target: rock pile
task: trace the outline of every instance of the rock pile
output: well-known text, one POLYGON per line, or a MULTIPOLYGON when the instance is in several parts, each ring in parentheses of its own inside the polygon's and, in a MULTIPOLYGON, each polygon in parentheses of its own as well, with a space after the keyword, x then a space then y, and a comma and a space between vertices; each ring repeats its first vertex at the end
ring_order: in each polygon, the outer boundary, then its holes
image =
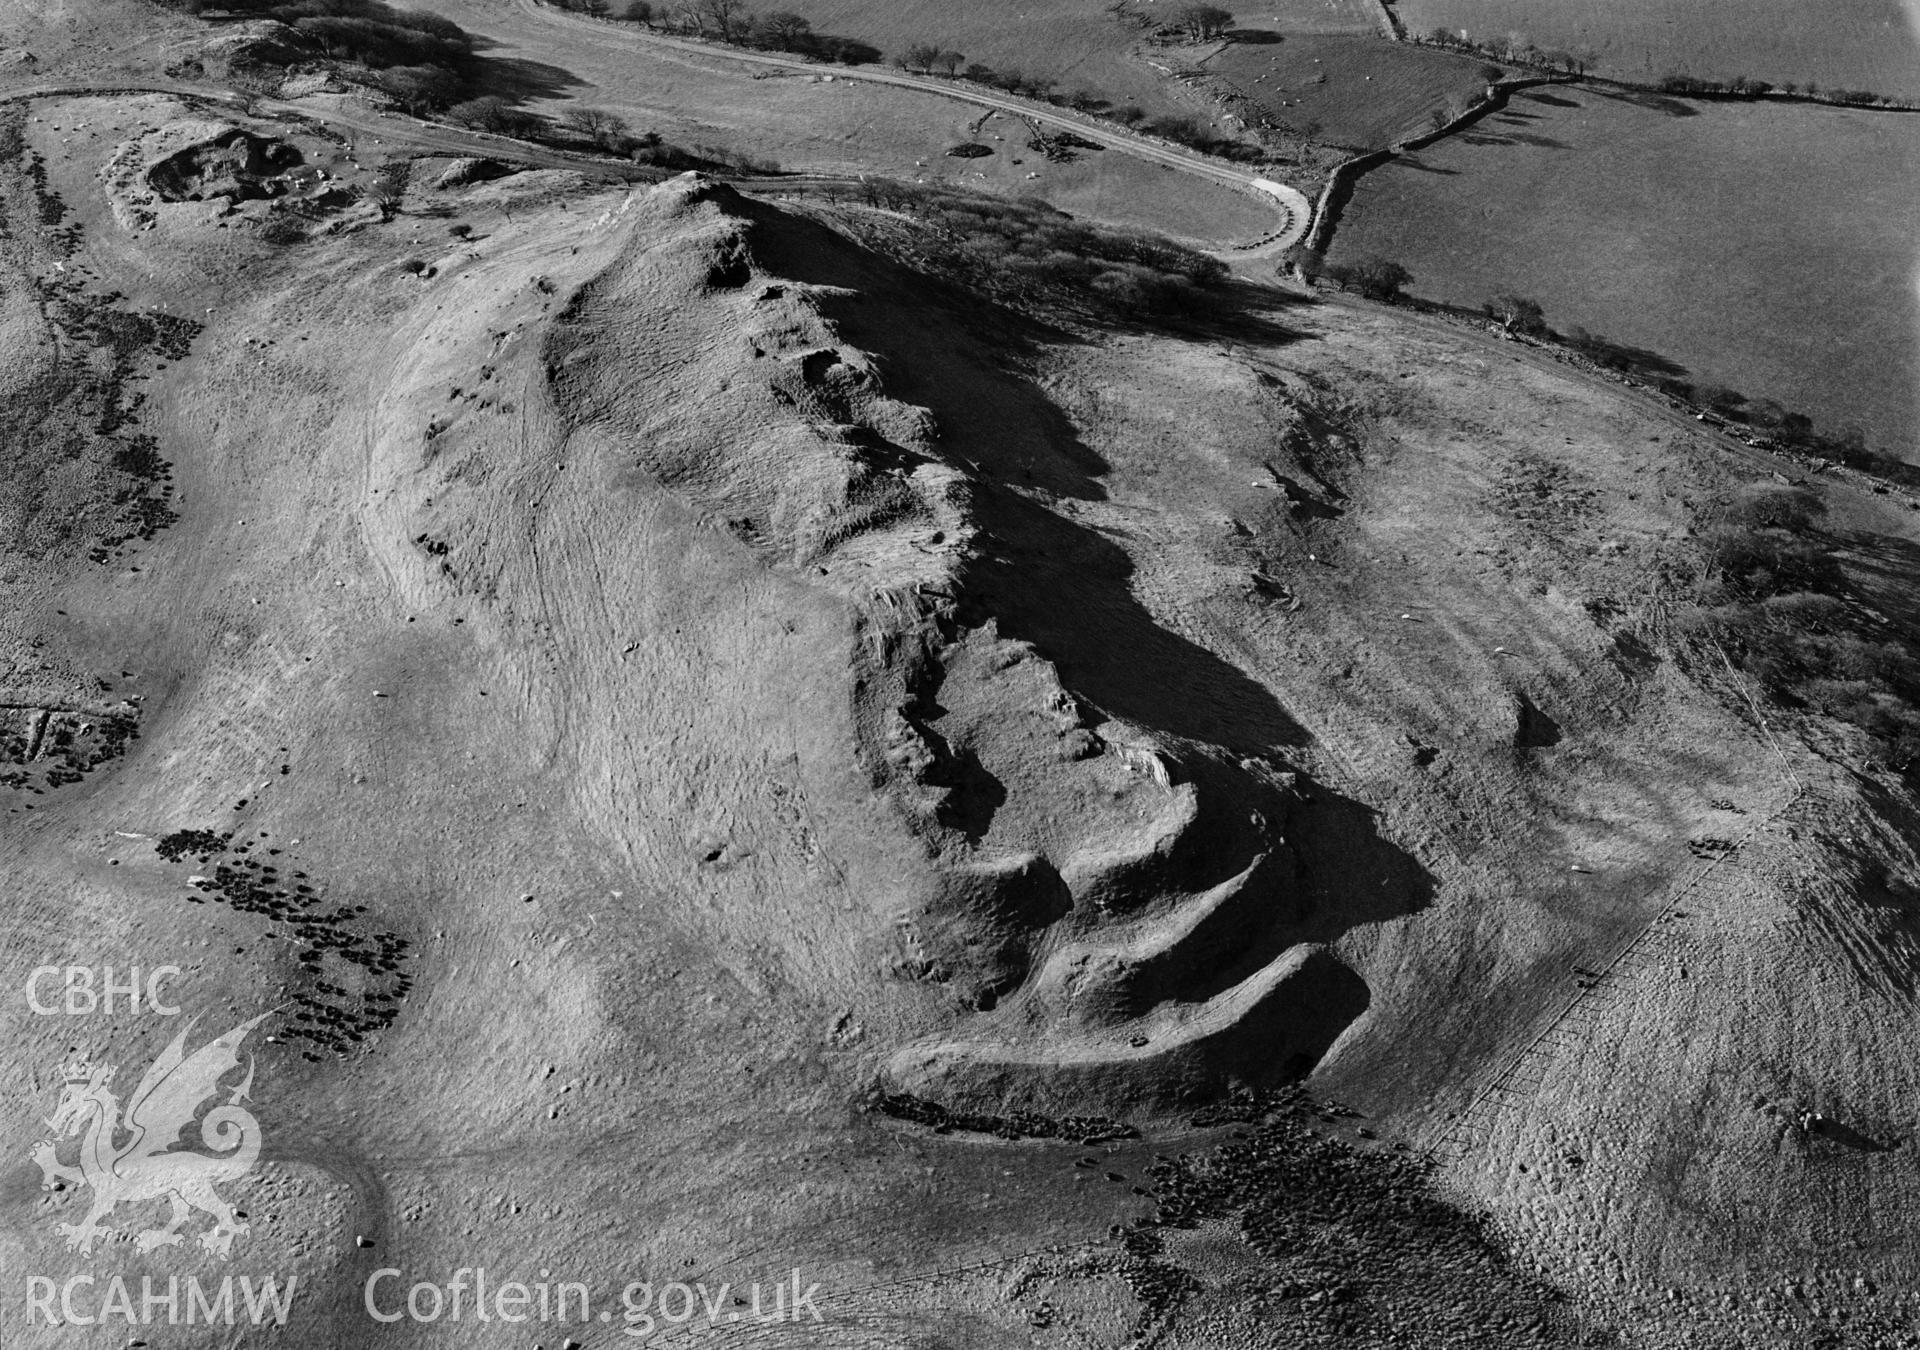
POLYGON ((938 1103, 907 1093, 881 1094, 877 1107, 883 1114, 929 1127, 941 1134, 963 1131, 990 1135, 1006 1140, 1029 1139, 1073 1140, 1089 1146, 1106 1141, 1138 1138, 1138 1131, 1130 1125, 1103 1116, 1053 1118, 1036 1112, 1017 1112, 1009 1116, 953 1111, 938 1103))

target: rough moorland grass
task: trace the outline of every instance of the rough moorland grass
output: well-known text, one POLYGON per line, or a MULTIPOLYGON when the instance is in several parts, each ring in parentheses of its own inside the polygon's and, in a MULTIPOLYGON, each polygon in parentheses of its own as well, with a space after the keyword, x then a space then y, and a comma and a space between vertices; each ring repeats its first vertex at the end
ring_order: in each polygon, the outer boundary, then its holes
POLYGON ((1483 41, 1504 41, 1513 35, 1543 48, 1574 51, 1592 57, 1595 71, 1649 82, 1672 72, 1725 80, 1744 75, 1779 85, 1790 82, 1877 90, 1889 94, 1920 94, 1920 44, 1901 16, 1901 6, 1888 0, 1836 0, 1812 10, 1801 0, 1574 0, 1549 5, 1529 0, 1405 0, 1396 8, 1408 32, 1425 34, 1442 25, 1483 41))
POLYGON ((1884 761, 1903 770, 1920 762, 1920 681, 1913 658, 1913 634, 1884 621, 1874 610, 1859 604, 1845 569, 1834 557, 1834 544, 1819 531, 1822 503, 1811 494, 1759 484, 1745 489, 1707 521, 1700 537, 1700 564, 1693 595, 1675 614, 1675 636, 1708 674, 1717 659, 1747 673, 1775 700, 1822 713, 1854 725, 1875 738, 1884 761))
POLYGON ((1857 424, 1873 448, 1920 460, 1915 368, 1920 359, 1920 300, 1915 291, 1913 240, 1920 235, 1920 117, 1799 105, 1693 104, 1652 96, 1628 98, 1561 88, 1517 95, 1508 112, 1360 179, 1330 251, 1335 263, 1371 254, 1398 259, 1413 273, 1412 295, 1474 308, 1506 292, 1534 298, 1556 330, 1579 327, 1670 360, 1689 383, 1721 385, 1804 412, 1830 432, 1857 424))

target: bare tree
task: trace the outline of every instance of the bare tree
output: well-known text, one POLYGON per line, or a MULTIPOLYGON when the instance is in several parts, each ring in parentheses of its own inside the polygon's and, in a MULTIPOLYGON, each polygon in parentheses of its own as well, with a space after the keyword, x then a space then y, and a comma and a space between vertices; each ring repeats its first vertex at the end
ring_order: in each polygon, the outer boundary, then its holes
POLYGON ((607 110, 589 107, 569 109, 561 118, 562 125, 587 137, 603 150, 616 152, 624 148, 629 138, 629 126, 625 119, 607 110))
POLYGON ((1512 294, 1501 294, 1486 304, 1485 311, 1488 317, 1501 324, 1505 331, 1535 336, 1547 333, 1547 327, 1540 304, 1532 299, 1512 294))
POLYGON ((928 71, 941 54, 939 47, 926 43, 915 43, 906 48, 899 58, 899 63, 907 70, 928 71))
POLYGON ((803 16, 790 11, 775 11, 762 16, 754 22, 753 33, 756 44, 780 50, 798 52, 807 50, 814 43, 811 22, 803 16))
POLYGON ((965 60, 964 55, 956 51, 939 50, 929 64, 929 69, 935 69, 951 77, 965 60))
POLYGON ((410 173, 410 165, 405 161, 384 164, 374 175, 362 194, 365 200, 377 208, 382 222, 390 221, 402 210, 405 190, 410 173))
POLYGON ((1231 12, 1217 6, 1202 4, 1189 4, 1173 11, 1172 22, 1185 33, 1189 40, 1197 42, 1211 40, 1224 34, 1233 19, 1231 12))
POLYGON ((1326 266, 1325 275, 1345 289, 1352 289, 1369 299, 1392 302, 1401 298, 1404 287, 1414 279, 1411 273, 1398 262, 1376 256, 1366 256, 1352 263, 1326 266))
POLYGON ((750 16, 743 0, 693 0, 691 7, 702 34, 710 31, 723 42, 731 44, 739 42, 748 30, 750 16))

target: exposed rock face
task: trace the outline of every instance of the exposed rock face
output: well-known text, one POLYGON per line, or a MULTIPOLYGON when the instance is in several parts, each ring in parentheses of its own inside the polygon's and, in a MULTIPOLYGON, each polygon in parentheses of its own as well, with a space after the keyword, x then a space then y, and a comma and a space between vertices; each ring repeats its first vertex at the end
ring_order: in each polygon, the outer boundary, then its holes
POLYGON ((199 201, 221 196, 236 201, 282 196, 294 186, 284 175, 303 164, 303 157, 295 146, 238 128, 230 128, 178 150, 151 166, 147 172, 148 183, 165 202, 199 201))
MULTIPOLYGON (((824 229, 691 175, 631 201, 638 223, 598 270, 561 295, 538 343, 546 396, 571 442, 619 457, 635 495, 668 498, 744 547, 760 567, 844 614, 849 640, 833 671, 852 719, 845 753, 900 838, 898 859, 877 876, 865 933, 842 935, 876 954, 834 977, 855 988, 879 975, 925 1012, 896 1032, 895 1086, 976 1108, 1142 1112, 1301 1076, 1369 1003, 1367 987, 1326 944, 1346 922, 1298 885, 1293 816, 1299 782, 1286 757, 1284 716, 1235 714, 1258 697, 1234 671, 1163 632, 1133 603, 1116 553, 1008 488, 1008 457, 1027 453, 996 425, 1009 408, 1040 407, 1033 385, 973 353, 969 337, 939 312, 894 313, 913 283, 889 264, 824 229), (635 375, 681 353, 700 353, 700 376, 677 399, 635 375), (935 357, 971 385, 936 408, 895 391, 929 375, 935 357), (1122 642, 1160 684, 1151 693, 1114 672, 1122 642), (1031 624, 1035 599, 1074 617, 1050 633, 1031 624), (1065 542, 1065 565, 1040 561, 1065 542), (1094 677, 1078 684, 1062 656, 1094 677)), ((1371 915, 1418 907, 1425 885, 1394 847, 1361 829, 1351 842, 1371 915)), ((462 453, 461 422, 435 432, 428 455, 450 468, 462 453)), ((719 830, 697 844, 703 867, 725 869, 735 857, 719 830)), ((766 923, 771 940, 812 947, 814 935, 766 923)), ((466 489, 450 483, 434 510, 465 500, 466 489)))

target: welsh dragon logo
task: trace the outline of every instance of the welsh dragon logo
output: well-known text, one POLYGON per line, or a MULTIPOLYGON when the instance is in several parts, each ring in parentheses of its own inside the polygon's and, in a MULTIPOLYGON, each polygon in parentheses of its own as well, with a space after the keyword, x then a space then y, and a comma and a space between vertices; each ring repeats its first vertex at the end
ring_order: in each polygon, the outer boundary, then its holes
POLYGON ((245 1078, 200 1121, 200 1142, 218 1157, 174 1148, 204 1106, 216 1096, 222 1078, 239 1067, 239 1048, 246 1037, 268 1014, 261 1014, 188 1055, 184 1047, 197 1019, 190 1020, 143 1076, 123 1109, 111 1086, 116 1070, 81 1058, 63 1067, 64 1086, 55 1112, 46 1122, 50 1134, 35 1145, 31 1155, 42 1170, 45 1190, 62 1181, 92 1189, 92 1206, 82 1222, 57 1225, 69 1248, 90 1255, 97 1240, 126 1241, 119 1231, 101 1224, 122 1203, 134 1205, 165 1198, 172 1208, 167 1226, 139 1231, 131 1240, 142 1253, 183 1242, 181 1230, 196 1208, 212 1217, 213 1225, 198 1237, 204 1250, 226 1256, 234 1238, 250 1230, 213 1187, 247 1174, 259 1156, 262 1135, 256 1117, 238 1103, 250 1096, 254 1068, 250 1059, 245 1078), (80 1136, 77 1166, 62 1165, 57 1156, 63 1142, 80 1136))

